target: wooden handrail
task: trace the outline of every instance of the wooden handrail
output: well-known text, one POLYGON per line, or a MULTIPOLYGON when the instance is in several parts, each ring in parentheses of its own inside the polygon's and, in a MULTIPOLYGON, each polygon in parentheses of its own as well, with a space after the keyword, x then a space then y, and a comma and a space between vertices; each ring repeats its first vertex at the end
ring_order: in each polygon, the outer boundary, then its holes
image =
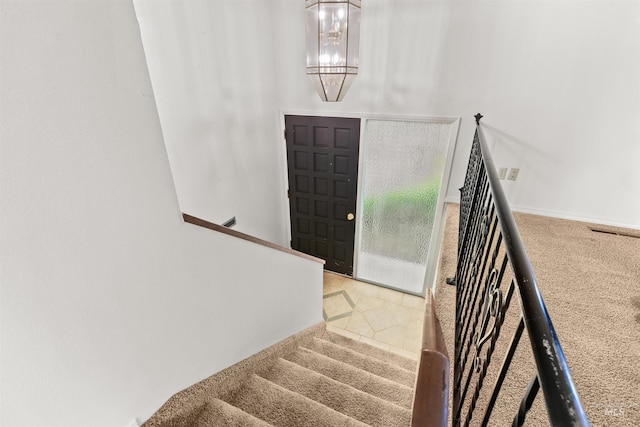
POLYGON ((415 390, 412 419, 412 427, 446 427, 448 416, 449 382, 450 368, 449 359, 440 323, 436 313, 432 291, 427 291, 425 299, 425 308, 422 345, 415 390))
POLYGON ((182 214, 184 222, 185 222, 225 234, 251 242, 260 245, 293 255, 325 265, 325 260, 288 248, 249 235, 196 217, 185 213, 182 214))

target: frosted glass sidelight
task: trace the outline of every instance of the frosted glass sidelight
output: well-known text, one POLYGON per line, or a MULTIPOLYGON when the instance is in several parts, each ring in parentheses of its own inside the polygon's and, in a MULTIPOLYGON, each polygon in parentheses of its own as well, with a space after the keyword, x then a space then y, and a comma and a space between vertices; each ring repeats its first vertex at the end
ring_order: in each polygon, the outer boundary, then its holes
POLYGON ((451 127, 451 124, 407 121, 367 120, 365 129, 364 152, 363 192, 360 221, 361 228, 357 270, 357 278, 422 295, 430 242, 451 127))

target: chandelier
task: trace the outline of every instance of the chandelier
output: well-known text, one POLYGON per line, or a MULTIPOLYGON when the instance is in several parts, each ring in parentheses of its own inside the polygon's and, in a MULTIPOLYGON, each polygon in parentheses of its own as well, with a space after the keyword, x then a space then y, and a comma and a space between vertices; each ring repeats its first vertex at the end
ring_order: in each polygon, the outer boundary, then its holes
POLYGON ((324 101, 332 102, 341 101, 358 73, 358 58, 361 6, 361 0, 306 0, 306 35, 307 57, 307 73, 320 97, 324 101))

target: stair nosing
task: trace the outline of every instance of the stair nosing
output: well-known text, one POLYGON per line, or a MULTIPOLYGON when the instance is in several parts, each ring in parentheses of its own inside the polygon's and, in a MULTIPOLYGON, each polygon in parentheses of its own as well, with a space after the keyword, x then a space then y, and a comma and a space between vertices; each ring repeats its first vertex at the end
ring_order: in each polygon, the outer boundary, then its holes
MULTIPOLYGON (((313 340, 321 341, 330 345, 331 346, 340 348, 348 352, 358 355, 368 357, 385 364, 394 367, 412 375, 414 375, 415 371, 410 370, 391 362, 360 352, 351 348, 334 343, 334 342, 322 339, 323 338, 314 337, 313 340)), ((301 347, 308 348, 306 344, 301 347)))
MULTIPOLYGON (((327 348, 329 352, 339 352, 354 359, 344 362, 354 367, 377 375, 407 386, 412 387, 415 385, 416 373, 403 368, 395 364, 384 361, 353 350, 325 340, 321 340, 314 338, 310 343, 300 346, 310 350, 317 346, 323 348, 327 348), (370 364, 361 362, 368 361, 375 362, 370 364)), ((326 354, 319 348, 316 352, 321 353, 335 360, 339 360, 334 357, 335 355, 326 354)))
POLYGON ((285 356, 284 359, 291 362, 350 386, 356 389, 396 404, 401 407, 408 409, 412 408, 414 392, 414 387, 403 384, 393 380, 358 368, 310 349, 299 347, 299 351, 293 354, 285 356), (326 364, 333 364, 335 369, 330 369, 328 371, 319 367, 324 366, 330 367, 326 364), (353 375, 357 370, 367 375, 353 375), (329 372, 335 373, 336 375, 328 375, 329 372), (388 389, 388 392, 381 392, 388 389))
MULTIPOLYGON (((318 356, 330 359, 336 363, 356 369, 361 369, 350 364, 340 360, 336 359, 324 354, 308 348, 303 346, 298 347, 312 353, 318 356)), ((388 381, 393 383, 396 385, 406 389, 413 392, 413 387, 398 382, 393 380, 368 371, 364 371, 370 375, 374 376, 384 381, 388 381)), ((285 358, 284 359, 292 363, 296 363, 285 358)), ((310 369, 323 375, 325 375, 313 369, 310 369)), ((304 366, 297 364, 300 366, 304 367, 304 366)))
MULTIPOLYGON (((341 417, 347 418, 358 424, 362 427, 368 427, 366 424, 349 416, 339 412, 332 408, 323 404, 298 393, 292 391, 280 385, 260 376, 257 374, 252 374, 249 379, 239 390, 241 390, 245 387, 252 381, 256 381, 260 382, 263 381, 269 383, 269 387, 273 387, 288 394, 294 395, 298 398, 310 402, 314 406, 318 406, 322 407, 322 411, 326 410, 334 413, 341 417)), ((246 412, 270 424, 271 421, 265 420, 254 414, 250 412, 246 411, 246 412)), ((244 408, 239 407, 228 401, 226 402, 234 406, 235 406, 244 411, 244 408)))
MULTIPOLYGON (((407 409, 395 403, 382 398, 371 394, 361 390, 349 384, 340 381, 330 377, 322 373, 298 364, 281 357, 278 360, 278 362, 282 361, 286 364, 294 365, 306 371, 312 372, 325 378, 330 382, 339 384, 341 386, 346 387, 353 390, 356 394, 370 396, 375 399, 393 405, 402 410, 407 410, 407 409)), ((405 385, 393 382, 411 391, 413 389, 405 385)), ((393 381, 382 377, 378 377, 384 380, 393 381)), ((368 372, 366 372, 372 375, 376 375, 368 372)))
POLYGON ((326 339, 322 336, 316 337, 315 338, 348 348, 376 359, 393 364, 407 370, 415 371, 417 367, 417 361, 406 357, 361 341, 355 340, 346 336, 327 330, 326 330, 324 335, 330 339, 326 339), (354 347, 333 342, 330 338, 334 338, 340 341, 353 342, 354 347), (362 353, 356 348, 361 347, 371 350, 374 354, 362 353), (386 353, 391 356, 394 360, 389 360, 381 357, 380 353, 386 353), (411 365, 410 369, 395 362, 399 360, 406 365, 411 365))
MULTIPOLYGON (((261 419, 250 413, 245 411, 240 408, 233 405, 218 397, 208 400, 202 409, 206 409, 206 405, 213 405, 220 402, 224 406, 229 406, 243 412, 248 416, 258 421, 262 424, 269 426, 274 427, 271 423, 261 419)), ((199 421, 202 414, 195 420, 199 421)))
POLYGON ((281 357, 277 360, 272 369, 264 373, 261 377, 302 396, 309 398, 340 413, 369 425, 387 426, 375 420, 382 415, 379 411, 381 410, 388 415, 394 414, 393 417, 405 417, 408 422, 411 418, 411 409, 402 406, 378 396, 363 391, 318 372, 281 357), (326 388, 337 394, 337 399, 331 399, 324 393, 317 392, 326 388), (351 405, 340 405, 345 401, 340 398, 354 399, 357 410, 351 405), (297 388, 297 382, 302 383, 304 378, 310 379, 313 383, 297 388), (372 414, 378 414, 372 418, 372 414))

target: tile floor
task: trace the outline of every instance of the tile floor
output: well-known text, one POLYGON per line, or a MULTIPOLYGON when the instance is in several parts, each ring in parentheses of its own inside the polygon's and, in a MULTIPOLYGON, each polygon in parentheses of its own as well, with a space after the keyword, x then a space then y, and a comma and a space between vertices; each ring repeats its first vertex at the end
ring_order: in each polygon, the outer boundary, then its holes
POLYGON ((369 284, 328 272, 324 273, 323 313, 328 330, 413 359, 417 360, 421 345, 424 308, 424 299, 397 291, 369 284))

